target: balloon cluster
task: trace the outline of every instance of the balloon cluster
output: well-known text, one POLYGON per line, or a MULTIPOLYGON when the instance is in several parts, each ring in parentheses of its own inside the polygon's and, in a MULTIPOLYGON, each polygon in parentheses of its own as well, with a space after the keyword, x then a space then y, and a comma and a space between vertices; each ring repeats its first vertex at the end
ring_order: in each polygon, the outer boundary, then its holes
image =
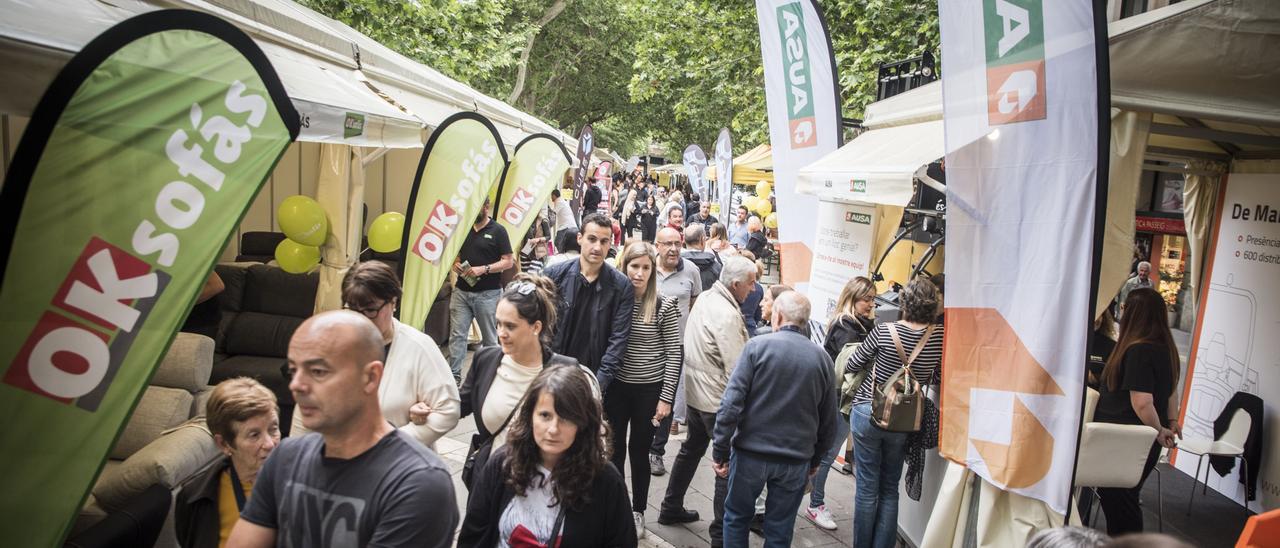
MULTIPOLYGON (((286 238, 277 245, 274 256, 281 268, 287 272, 297 274, 308 272, 320 262, 320 246, 324 244, 329 230, 329 222, 325 212, 318 202, 307 196, 297 195, 284 199, 277 211, 277 220, 286 238)), ((375 218, 368 232, 369 247, 376 252, 387 253, 400 250, 405 222, 404 214, 396 212, 386 212, 375 218)))
POLYGON ((756 184, 756 194, 743 199, 743 205, 750 211, 761 217, 766 227, 772 229, 777 229, 777 213, 773 212, 772 203, 768 198, 772 191, 772 185, 766 181, 762 181, 756 184))

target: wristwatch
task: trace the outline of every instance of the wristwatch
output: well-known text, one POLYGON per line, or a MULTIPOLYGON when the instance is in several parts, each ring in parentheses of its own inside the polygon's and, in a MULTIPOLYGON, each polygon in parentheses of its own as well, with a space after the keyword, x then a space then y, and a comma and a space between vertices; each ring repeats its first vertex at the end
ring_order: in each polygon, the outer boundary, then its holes
POLYGON ((491 267, 491 265, 485 265, 485 273, 486 275, 490 273, 491 267))

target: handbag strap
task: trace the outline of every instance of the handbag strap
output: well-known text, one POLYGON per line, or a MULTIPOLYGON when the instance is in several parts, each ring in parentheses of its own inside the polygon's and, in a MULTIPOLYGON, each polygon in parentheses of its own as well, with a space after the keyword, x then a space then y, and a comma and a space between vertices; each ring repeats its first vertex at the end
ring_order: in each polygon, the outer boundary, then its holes
POLYGON ((900 378, 904 376, 910 378, 910 366, 919 356, 929 339, 935 327, 935 323, 928 326, 909 356, 906 353, 896 328, 896 322, 886 324, 888 331, 900 358, 903 364, 902 369, 898 370, 889 380, 887 385, 892 386, 900 378))

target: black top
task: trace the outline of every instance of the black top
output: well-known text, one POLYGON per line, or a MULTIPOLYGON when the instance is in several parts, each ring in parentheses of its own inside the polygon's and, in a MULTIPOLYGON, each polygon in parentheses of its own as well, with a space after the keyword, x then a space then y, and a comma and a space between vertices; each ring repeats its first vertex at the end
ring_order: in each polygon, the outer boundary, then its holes
MULTIPOLYGON (((504 256, 512 253, 510 242, 506 229, 491 219, 478 231, 471 227, 459 252, 459 260, 468 262, 472 267, 489 265, 497 262, 504 256)), ((501 276, 500 272, 495 271, 489 274, 480 276, 479 281, 473 286, 460 279, 456 286, 460 290, 472 292, 500 289, 501 285, 501 276)))
MULTIPOLYGON (((566 510, 558 548, 612 548, 637 546, 637 537, 626 486, 621 475, 611 463, 605 462, 603 468, 591 483, 590 503, 579 510, 566 510)), ((467 502, 466 515, 458 534, 457 543, 458 548, 489 548, 499 546, 499 519, 514 496, 514 491, 505 483, 506 457, 509 446, 504 446, 494 451, 493 456, 480 472, 467 502)))
POLYGON ((1091 336, 1091 342, 1092 344, 1088 358, 1087 365, 1088 372, 1092 373, 1094 377, 1100 379, 1102 371, 1106 362, 1115 348, 1116 342, 1100 331, 1094 331, 1091 336))
POLYGON ((602 356, 594 352, 587 351, 591 346, 588 342, 597 339, 597 330, 602 326, 593 313, 599 303, 599 292, 600 280, 598 276, 595 281, 589 282, 579 273, 576 278, 578 299, 562 328, 564 332, 564 342, 561 348, 562 352, 577 359, 594 373, 599 370, 602 356))
POLYGON ((1168 424, 1168 403, 1174 389, 1175 380, 1169 361, 1169 353, 1166 347, 1153 343, 1141 343, 1130 346, 1122 358, 1119 382, 1116 390, 1110 390, 1105 381, 1101 383, 1100 397, 1095 411, 1095 422, 1139 425, 1143 423, 1133 408, 1130 399, 1130 390, 1152 394, 1154 407, 1162 426, 1168 424))
POLYGON ((752 232, 749 236, 747 248, 758 259, 763 259, 767 257, 766 251, 768 246, 767 238, 763 232, 752 232))
POLYGON ((875 327, 874 320, 867 318, 844 315, 840 315, 829 326, 824 343, 824 349, 834 361, 847 344, 863 342, 875 327))
POLYGON ((224 471, 231 465, 229 457, 221 456, 210 467, 184 484, 174 503, 174 523, 178 544, 184 548, 218 548, 220 539, 219 488, 220 479, 224 471))
POLYGON ((602 199, 602 193, 599 187, 592 182, 588 182, 583 199, 583 217, 596 212, 602 199))
POLYGON ((630 330, 635 296, 634 288, 627 276, 607 264, 603 265, 595 282, 594 301, 590 303, 581 303, 587 296, 583 294, 583 280, 580 260, 570 260, 557 263, 545 268, 542 273, 556 284, 559 298, 557 305, 558 316, 552 350, 568 356, 573 356, 596 373, 602 392, 606 393, 615 373, 622 365, 630 330), (592 323, 593 331, 587 331, 588 337, 573 329, 583 321, 592 323), (574 319, 575 309, 579 310, 579 322, 574 319))

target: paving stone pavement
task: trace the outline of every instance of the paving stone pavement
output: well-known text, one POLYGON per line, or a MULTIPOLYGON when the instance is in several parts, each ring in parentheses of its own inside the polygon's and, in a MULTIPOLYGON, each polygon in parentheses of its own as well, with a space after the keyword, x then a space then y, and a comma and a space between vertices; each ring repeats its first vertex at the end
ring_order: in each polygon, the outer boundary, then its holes
MULTIPOLYGON (((646 516, 646 532, 640 539, 640 547, 669 548, 700 548, 709 546, 708 526, 712 515, 711 497, 714 487, 713 474, 708 454, 697 471, 686 496, 686 506, 698 511, 703 520, 694 523, 671 526, 657 524, 659 508, 670 474, 652 478, 646 516)), ((834 531, 822 530, 804 517, 803 512, 798 508, 792 547, 830 547, 851 545, 854 486, 853 478, 834 470, 828 476, 826 502, 835 519, 838 528, 834 531)), ((437 441, 436 450, 447 464, 453 477, 459 511, 464 513, 467 493, 460 476, 471 436, 475 431, 474 418, 467 417, 447 436, 437 441)), ((670 437, 664 462, 669 470, 686 435, 682 433, 670 437)), ((752 548, 763 546, 763 538, 752 533, 750 543, 752 548)), ((807 494, 803 503, 809 503, 807 494)))

